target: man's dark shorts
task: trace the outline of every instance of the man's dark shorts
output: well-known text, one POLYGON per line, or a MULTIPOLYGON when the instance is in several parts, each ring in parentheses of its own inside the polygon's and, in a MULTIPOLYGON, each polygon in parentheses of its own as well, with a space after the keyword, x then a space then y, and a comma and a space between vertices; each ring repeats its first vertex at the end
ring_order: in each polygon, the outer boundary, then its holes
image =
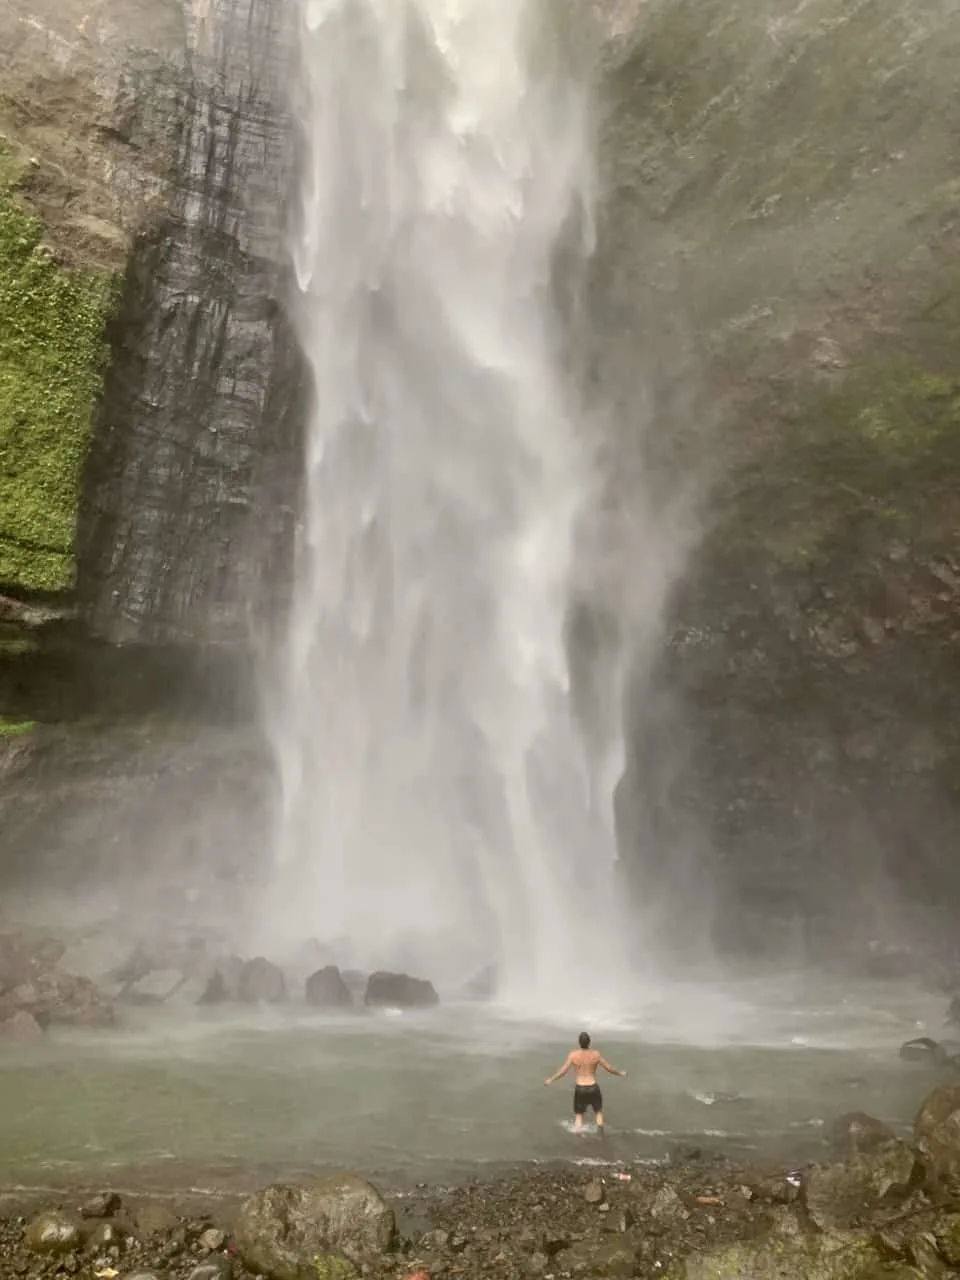
POLYGON ((576 1085, 574 1090, 573 1107, 575 1115, 584 1115, 588 1108, 593 1108, 594 1112, 598 1113, 602 1111, 602 1094, 599 1085, 594 1084, 588 1086, 576 1085))

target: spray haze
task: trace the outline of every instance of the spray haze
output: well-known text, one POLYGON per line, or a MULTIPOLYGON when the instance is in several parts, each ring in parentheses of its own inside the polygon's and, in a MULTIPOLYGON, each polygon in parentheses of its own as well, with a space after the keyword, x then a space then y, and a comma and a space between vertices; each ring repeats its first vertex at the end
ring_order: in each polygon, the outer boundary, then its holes
POLYGON ((313 0, 302 7, 298 117, 304 138, 303 202, 294 245, 300 339, 315 380, 294 595, 272 723, 282 789, 273 881, 261 925, 270 938, 313 935, 333 946, 341 964, 407 966, 453 984, 494 962, 506 999, 558 1003, 597 990, 599 974, 610 977, 617 947, 609 762, 588 758, 575 727, 564 638, 576 528, 594 481, 562 355, 563 333, 552 289, 557 255, 589 251, 591 163, 589 93, 554 59, 539 5, 511 0, 313 0), (573 931, 598 922, 596 965, 574 956, 573 931))

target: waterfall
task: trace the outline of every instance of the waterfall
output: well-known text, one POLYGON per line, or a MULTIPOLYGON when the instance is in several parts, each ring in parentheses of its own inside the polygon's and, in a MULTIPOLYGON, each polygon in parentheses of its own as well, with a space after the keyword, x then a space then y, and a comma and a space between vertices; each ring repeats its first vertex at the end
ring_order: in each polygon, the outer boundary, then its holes
POLYGON ((546 1009, 586 1007, 610 981, 617 949, 611 797, 598 763, 587 758, 574 721, 565 640, 577 519, 591 491, 590 462, 562 352, 563 334, 552 289, 558 250, 575 239, 581 256, 589 249, 591 168, 589 94, 553 55, 547 6, 531 0, 302 0, 297 111, 304 153, 301 214, 293 239, 299 336, 314 377, 294 592, 272 722, 282 790, 272 885, 262 905, 263 921, 276 937, 313 936, 330 945, 341 965, 404 967, 451 988, 491 962, 497 966, 504 1000, 546 1009))

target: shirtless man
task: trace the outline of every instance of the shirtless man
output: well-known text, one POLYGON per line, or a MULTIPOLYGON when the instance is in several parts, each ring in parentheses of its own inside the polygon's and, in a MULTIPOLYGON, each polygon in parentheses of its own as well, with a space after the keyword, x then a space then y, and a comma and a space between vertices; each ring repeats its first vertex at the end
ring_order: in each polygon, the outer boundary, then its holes
POLYGON ((584 1114, 589 1107, 593 1108, 599 1135, 603 1138, 604 1120, 602 1108, 602 1094, 596 1079, 597 1068, 602 1067, 610 1074, 625 1077, 627 1073, 610 1065, 598 1051, 590 1048, 591 1039, 588 1033, 582 1032, 579 1037, 579 1048, 570 1052, 562 1066, 544 1082, 549 1086, 573 1068, 575 1072, 575 1085, 573 1103, 575 1133, 582 1133, 584 1114))

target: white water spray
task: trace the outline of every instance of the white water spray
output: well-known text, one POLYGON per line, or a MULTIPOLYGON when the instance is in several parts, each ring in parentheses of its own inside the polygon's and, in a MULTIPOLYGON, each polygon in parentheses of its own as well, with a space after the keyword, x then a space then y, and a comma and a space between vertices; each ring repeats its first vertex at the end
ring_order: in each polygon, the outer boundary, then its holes
POLYGON ((307 452, 304 512, 275 736, 283 792, 273 890, 263 918, 276 937, 314 936, 331 945, 341 965, 404 967, 450 987, 493 961, 506 999, 552 1011, 582 1009, 601 995, 614 969, 617 937, 609 780, 585 757, 572 719, 564 635, 576 522, 592 480, 564 371, 551 281, 558 245, 574 231, 585 241, 591 175, 587 91, 556 69, 534 0, 304 0, 300 33, 303 83, 298 109, 306 151, 302 215, 295 246, 300 337, 316 381, 307 452))

